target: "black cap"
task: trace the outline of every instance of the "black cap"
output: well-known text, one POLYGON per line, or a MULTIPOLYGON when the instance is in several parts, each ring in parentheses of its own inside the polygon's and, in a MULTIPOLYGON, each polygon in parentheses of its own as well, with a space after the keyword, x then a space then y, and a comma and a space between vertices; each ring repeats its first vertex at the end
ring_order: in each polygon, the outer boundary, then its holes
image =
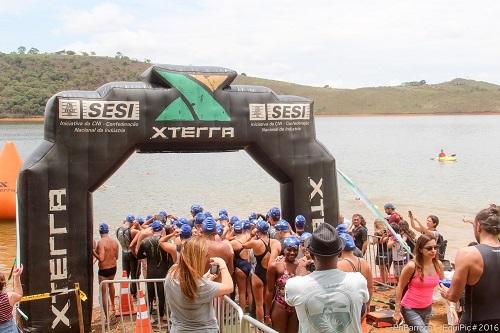
POLYGON ((321 223, 314 231, 309 239, 307 249, 312 253, 316 255, 323 256, 335 256, 341 253, 343 249, 344 245, 342 238, 340 238, 335 228, 331 225, 327 223, 321 223))

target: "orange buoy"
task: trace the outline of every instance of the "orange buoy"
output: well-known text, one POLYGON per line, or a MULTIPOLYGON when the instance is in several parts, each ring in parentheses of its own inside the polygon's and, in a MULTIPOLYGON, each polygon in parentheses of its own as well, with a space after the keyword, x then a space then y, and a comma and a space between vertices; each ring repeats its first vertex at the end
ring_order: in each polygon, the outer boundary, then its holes
POLYGON ((22 162, 15 145, 13 142, 6 142, 5 146, 0 154, 0 220, 16 220, 16 192, 17 178, 19 174, 22 162))

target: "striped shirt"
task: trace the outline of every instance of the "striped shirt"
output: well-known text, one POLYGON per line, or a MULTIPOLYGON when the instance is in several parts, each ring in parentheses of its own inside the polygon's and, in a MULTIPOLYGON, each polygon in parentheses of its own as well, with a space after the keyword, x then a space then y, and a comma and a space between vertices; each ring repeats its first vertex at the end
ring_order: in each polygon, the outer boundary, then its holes
POLYGON ((10 305, 9 300, 7 293, 1 291, 0 296, 0 323, 4 323, 5 322, 13 319, 12 312, 13 314, 13 307, 10 305))

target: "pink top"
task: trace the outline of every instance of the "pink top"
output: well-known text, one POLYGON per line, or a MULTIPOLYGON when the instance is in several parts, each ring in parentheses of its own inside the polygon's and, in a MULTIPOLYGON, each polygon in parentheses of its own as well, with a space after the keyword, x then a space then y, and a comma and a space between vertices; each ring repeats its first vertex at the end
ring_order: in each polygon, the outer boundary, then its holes
POLYGON ((421 309, 432 305, 432 299, 434 288, 438 285, 439 281, 439 276, 436 272, 433 276, 424 276, 423 282, 420 279, 420 273, 416 273, 409 283, 407 291, 404 296, 401 302, 401 305, 407 308, 421 309))
POLYGON ((0 323, 4 323, 5 322, 13 319, 12 313, 14 308, 10 305, 9 300, 7 293, 1 292, 0 293, 0 323))

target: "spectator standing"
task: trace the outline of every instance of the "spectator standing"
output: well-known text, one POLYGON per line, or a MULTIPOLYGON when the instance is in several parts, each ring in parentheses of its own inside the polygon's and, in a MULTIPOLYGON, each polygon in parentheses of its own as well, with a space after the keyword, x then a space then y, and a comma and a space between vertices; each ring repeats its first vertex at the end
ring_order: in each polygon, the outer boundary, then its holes
POLYGON ((323 222, 316 229, 311 237, 306 240, 307 247, 314 261, 316 270, 308 275, 291 278, 287 282, 285 289, 285 299, 288 304, 295 307, 299 321, 299 332, 305 333, 334 332, 357 333, 361 332, 361 309, 363 304, 369 300, 369 296, 366 279, 359 273, 346 273, 337 269, 338 257, 343 248, 343 242, 332 225, 323 222))
POLYGON ((498 285, 498 278, 500 274, 500 208, 495 205, 490 205, 490 207, 482 210, 477 214, 473 223, 475 237, 479 244, 460 249, 457 253, 455 261, 455 270, 450 289, 441 285, 441 296, 453 302, 457 302, 465 288, 465 303, 464 308, 457 331, 458 333, 496 331, 500 322, 500 289, 498 285))
MULTIPOLYGON (((398 279, 404 266, 408 263, 409 259, 409 254, 406 249, 402 246, 394 235, 391 235, 388 240, 387 247, 391 252, 392 261, 394 273, 395 278, 398 279)), ((403 242, 406 243, 408 238, 405 234, 401 232, 399 224, 393 224, 392 227, 395 232, 400 235, 403 242)))
POLYGON ((218 265, 218 274, 210 274, 210 271, 205 273, 205 269, 208 252, 208 245, 205 238, 198 236, 194 236, 185 243, 179 258, 178 264, 174 265, 168 275, 165 282, 165 288, 168 295, 168 302, 171 309, 171 316, 172 326, 169 333, 191 332, 208 333, 212 332, 215 333, 219 332, 219 327, 215 314, 213 302, 214 298, 229 294, 234 290, 233 282, 225 262, 222 258, 214 257, 210 259, 211 265, 218 265), (221 283, 211 281, 220 275, 221 283))
POLYGON ((21 282, 20 278, 23 270, 22 264, 19 268, 15 268, 13 272, 14 282, 14 290, 11 292, 6 292, 6 288, 7 284, 6 279, 3 273, 0 273, 0 333, 19 333, 15 323, 13 319, 13 308, 16 303, 20 301, 23 295, 23 291, 21 282))
POLYGON ((388 281, 388 276, 389 264, 391 260, 389 255, 389 251, 387 245, 389 238, 387 230, 383 221, 378 219, 374 221, 374 226, 375 230, 373 239, 372 240, 372 244, 377 244, 377 249, 375 261, 375 264, 379 267, 382 283, 386 284, 388 281))
POLYGON ((351 234, 354 240, 356 246, 361 252, 364 257, 368 244, 368 231, 366 227, 366 222, 362 215, 358 214, 354 214, 352 217, 352 229, 351 234))
POLYGON ((390 203, 386 203, 385 205, 384 203, 384 210, 387 215, 386 218, 386 219, 391 225, 395 220, 398 224, 400 220, 402 220, 401 214, 398 213, 394 204, 390 203), (392 215, 392 221, 390 221, 392 215))
POLYGON ((408 215, 410 220, 411 227, 417 231, 423 234, 432 235, 436 239, 439 248, 438 253, 440 261, 445 259, 446 242, 441 234, 437 230, 439 223, 439 218, 434 215, 429 215, 426 220, 426 226, 422 225, 422 223, 413 215, 412 211, 408 211, 408 215))
POLYGON ((422 235, 417 239, 415 250, 415 260, 410 261, 402 270, 396 290, 396 307, 394 313, 394 318, 395 322, 399 322, 403 317, 411 332, 425 333, 429 332, 429 324, 432 308, 432 297, 434 289, 438 284, 440 280, 444 278, 442 263, 438 260, 438 248, 436 240, 433 236, 426 235, 422 235), (403 291, 407 287, 407 291, 403 296, 403 291))

